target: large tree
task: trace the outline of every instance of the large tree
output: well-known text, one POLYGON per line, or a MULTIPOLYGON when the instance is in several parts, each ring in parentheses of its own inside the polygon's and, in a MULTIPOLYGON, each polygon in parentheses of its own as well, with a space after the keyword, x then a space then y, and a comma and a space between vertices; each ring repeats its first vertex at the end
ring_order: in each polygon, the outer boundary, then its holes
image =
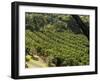
POLYGON ((88 39, 89 41, 89 28, 81 19, 78 15, 72 15, 72 16, 76 21, 80 28, 84 34, 88 39))

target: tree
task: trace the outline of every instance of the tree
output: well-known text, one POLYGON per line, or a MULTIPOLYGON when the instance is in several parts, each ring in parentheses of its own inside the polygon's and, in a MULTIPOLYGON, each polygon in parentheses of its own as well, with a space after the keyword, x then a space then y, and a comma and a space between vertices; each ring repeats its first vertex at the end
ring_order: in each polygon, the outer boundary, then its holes
POLYGON ((89 27, 85 24, 84 23, 78 15, 72 15, 72 16, 76 21, 80 28, 80 30, 81 28, 84 34, 88 39, 89 41, 89 27))

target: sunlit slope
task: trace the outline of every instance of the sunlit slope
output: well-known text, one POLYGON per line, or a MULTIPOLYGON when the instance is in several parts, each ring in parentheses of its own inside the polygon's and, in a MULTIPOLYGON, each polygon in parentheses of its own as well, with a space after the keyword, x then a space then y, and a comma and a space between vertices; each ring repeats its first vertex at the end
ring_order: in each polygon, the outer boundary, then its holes
POLYGON ((80 34, 76 34, 67 32, 51 32, 53 31, 32 32, 30 30, 26 30, 25 44, 26 46, 24 47, 29 48, 31 49, 31 53, 32 55, 36 55, 41 57, 43 56, 45 60, 46 63, 48 63, 48 66, 70 66, 84 65, 88 65, 89 63, 89 45, 88 45, 89 43, 87 39, 84 35, 80 34), (54 60, 54 64, 57 58, 59 60, 59 64, 57 65, 56 64, 54 65, 50 64, 51 61, 54 60))

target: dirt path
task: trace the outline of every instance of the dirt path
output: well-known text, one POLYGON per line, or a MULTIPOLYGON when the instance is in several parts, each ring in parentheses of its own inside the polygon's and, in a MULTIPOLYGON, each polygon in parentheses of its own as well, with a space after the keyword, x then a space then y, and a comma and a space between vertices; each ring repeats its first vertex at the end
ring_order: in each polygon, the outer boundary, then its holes
POLYGON ((48 66, 39 56, 37 56, 38 60, 30 59, 30 60, 26 62, 26 64, 28 67, 29 68, 34 68, 43 67, 41 68, 45 67, 49 67, 48 66))

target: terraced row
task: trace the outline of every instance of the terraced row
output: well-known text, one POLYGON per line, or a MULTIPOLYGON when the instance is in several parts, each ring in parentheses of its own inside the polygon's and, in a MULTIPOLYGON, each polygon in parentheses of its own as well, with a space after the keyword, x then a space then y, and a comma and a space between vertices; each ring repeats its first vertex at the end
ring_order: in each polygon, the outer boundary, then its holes
MULTIPOLYGON (((42 52, 45 52, 49 55, 58 56, 64 59, 70 58, 74 58, 76 60, 80 62, 82 62, 83 58, 84 59, 87 61, 89 60, 88 58, 89 56, 88 51, 89 53, 89 48, 84 45, 84 44, 88 44, 88 40, 86 40, 86 39, 83 35, 82 38, 78 34, 78 36, 73 34, 69 34, 66 32, 61 33, 63 32, 49 32, 51 31, 45 32, 34 32, 34 33, 29 31, 28 29, 26 32, 26 47, 37 48, 38 48, 38 47, 42 49, 41 53, 42 52)), ((88 62, 85 63, 88 64, 88 62)))

